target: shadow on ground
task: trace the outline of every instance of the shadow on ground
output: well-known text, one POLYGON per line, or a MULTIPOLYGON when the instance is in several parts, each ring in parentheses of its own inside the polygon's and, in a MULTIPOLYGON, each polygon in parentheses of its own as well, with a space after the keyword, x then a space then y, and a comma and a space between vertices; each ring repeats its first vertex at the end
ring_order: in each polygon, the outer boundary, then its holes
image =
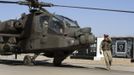
POLYGON ((108 70, 106 68, 100 67, 94 67, 95 69, 102 70, 108 70))
MULTIPOLYGON (((65 68, 69 68, 73 69, 71 68, 78 69, 83 69, 94 70, 108 72, 128 72, 126 71, 116 70, 112 70, 108 71, 105 67, 98 67, 100 66, 96 67, 91 67, 90 65, 86 67, 84 66, 79 65, 77 64, 78 65, 73 65, 65 63, 64 63, 60 66, 57 67, 62 68, 64 67, 65 68)), ((0 64, 2 64, 12 66, 26 66, 28 65, 24 65, 23 62, 24 61, 18 60, 6 60, 0 59, 0 64)), ((34 65, 30 65, 32 66, 36 66, 34 67, 38 66, 43 67, 41 66, 50 67, 55 67, 57 66, 52 65, 54 64, 50 62, 50 59, 46 59, 48 60, 42 60, 38 61, 40 60, 36 61, 34 65)))
MULTIPOLYGON (((26 66, 28 65, 24 65, 23 62, 24 61, 18 60, 8 60, 0 59, 0 64, 3 64, 13 66, 26 66)), ((41 60, 39 62, 39 60, 34 62, 34 65, 29 65, 32 66, 45 66, 52 67, 56 67, 58 66, 54 66, 53 63, 48 62, 51 60, 49 59, 45 60, 41 60)), ((72 65, 64 63, 60 66, 57 67, 61 67, 72 68, 88 68, 86 67, 76 65, 72 65)))

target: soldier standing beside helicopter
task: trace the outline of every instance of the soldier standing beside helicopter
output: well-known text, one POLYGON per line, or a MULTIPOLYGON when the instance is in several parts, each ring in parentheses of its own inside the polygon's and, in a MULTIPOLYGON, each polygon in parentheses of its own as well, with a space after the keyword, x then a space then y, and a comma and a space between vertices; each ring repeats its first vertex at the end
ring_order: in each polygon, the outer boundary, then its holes
POLYGON ((107 71, 108 69, 109 71, 112 64, 112 60, 111 49, 111 43, 112 41, 110 37, 109 36, 109 35, 104 34, 104 39, 101 43, 100 48, 101 51, 100 52, 101 54, 103 50, 104 59, 106 64, 107 71))

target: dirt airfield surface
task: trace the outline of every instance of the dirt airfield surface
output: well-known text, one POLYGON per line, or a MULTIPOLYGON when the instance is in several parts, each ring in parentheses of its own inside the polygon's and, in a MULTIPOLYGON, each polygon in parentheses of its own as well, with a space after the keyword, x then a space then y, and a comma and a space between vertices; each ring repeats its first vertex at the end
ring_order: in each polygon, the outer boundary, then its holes
POLYGON ((37 61, 36 61, 34 66, 29 66, 23 65, 22 56, 21 57, 20 55, 18 60, 12 59, 14 58, 13 56, 7 57, 0 56, 0 75, 134 75, 134 63, 130 63, 129 59, 120 59, 114 58, 113 65, 111 68, 111 71, 107 71, 105 68, 105 63, 104 65, 103 59, 100 61, 85 60, 77 59, 70 59, 68 58, 64 61, 62 66, 58 67, 53 66, 52 61, 52 59, 51 58, 41 57, 41 56, 37 58, 37 61))

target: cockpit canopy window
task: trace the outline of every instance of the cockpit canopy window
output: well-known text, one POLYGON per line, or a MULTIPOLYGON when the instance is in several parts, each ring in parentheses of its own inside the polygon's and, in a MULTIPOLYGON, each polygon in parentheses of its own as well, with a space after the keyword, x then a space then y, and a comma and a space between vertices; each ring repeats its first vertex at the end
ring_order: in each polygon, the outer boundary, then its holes
POLYGON ((63 33, 63 26, 60 20, 55 17, 52 17, 50 22, 50 16, 40 16, 39 20, 40 24, 41 25, 37 27, 38 29, 38 30, 42 31, 46 28, 44 27, 48 27, 48 31, 50 31, 54 33, 60 34, 63 33), (47 25, 49 26, 46 26, 47 25))
POLYGON ((55 17, 52 17, 52 23, 50 25, 50 29, 57 33, 63 33, 63 25, 62 25, 60 20, 55 17))
POLYGON ((38 15, 40 16, 36 16, 34 19, 34 24, 35 22, 34 27, 35 32, 39 32, 39 33, 43 32, 46 26, 47 24, 48 26, 49 17, 45 15, 38 15))
POLYGON ((40 27, 43 28, 47 22, 48 25, 49 17, 47 16, 41 16, 40 19, 40 27))
POLYGON ((72 27, 79 27, 79 26, 76 21, 74 21, 66 17, 58 15, 56 15, 56 17, 65 22, 67 26, 72 27))

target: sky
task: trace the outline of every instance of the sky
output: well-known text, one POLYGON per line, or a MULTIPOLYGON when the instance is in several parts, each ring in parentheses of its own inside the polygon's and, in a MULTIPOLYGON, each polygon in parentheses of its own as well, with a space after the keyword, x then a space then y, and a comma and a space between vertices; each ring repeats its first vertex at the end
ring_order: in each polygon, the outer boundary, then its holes
MULTIPOLYGON (((61 8, 59 7, 52 7, 50 8, 46 8, 49 12, 65 16, 71 19, 75 20, 79 23, 80 27, 84 28, 85 27, 91 27, 92 29, 93 34, 95 34, 97 36, 103 36, 103 34, 109 34, 111 36, 134 36, 134 12, 133 14, 127 13, 110 12, 106 11, 87 10, 79 9, 61 8)), ((111 9, 127 10, 134 11, 134 0, 38 0, 41 1, 50 2, 54 4, 63 5, 77 6, 90 7, 108 8, 111 9)), ((28 7, 24 6, 15 5, 7 4, 0 4, 0 20, 5 21, 3 20, 14 19, 19 18, 21 14, 25 12, 28 13, 28 7)), ((11 1, 19 1, 17 0, 8 0, 11 1)))

